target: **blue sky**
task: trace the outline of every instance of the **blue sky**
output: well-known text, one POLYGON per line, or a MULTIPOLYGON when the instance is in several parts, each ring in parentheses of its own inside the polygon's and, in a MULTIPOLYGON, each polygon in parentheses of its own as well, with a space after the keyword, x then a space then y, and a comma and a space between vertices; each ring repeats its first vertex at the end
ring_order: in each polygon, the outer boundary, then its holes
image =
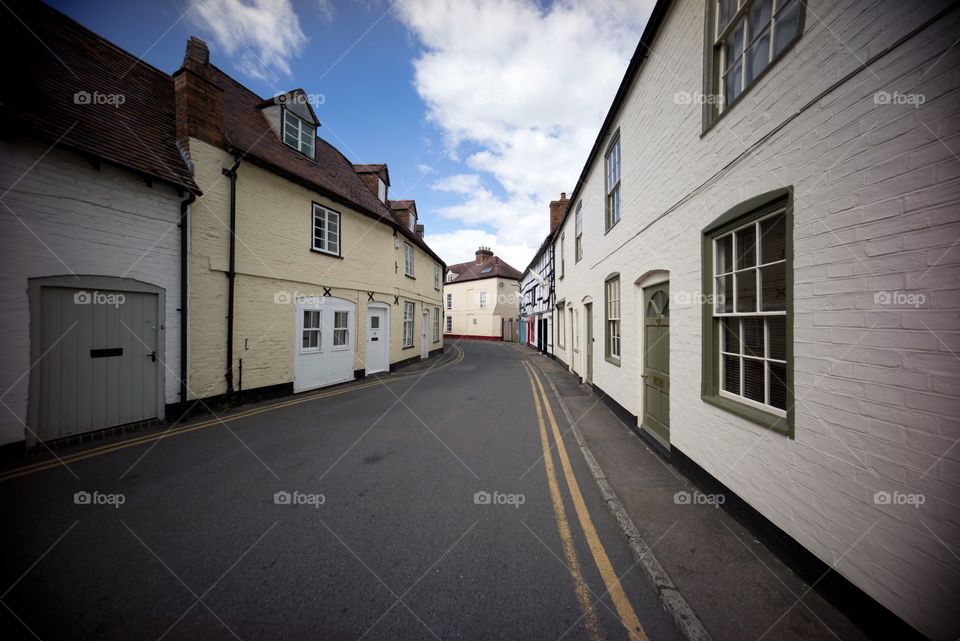
POLYGON ((477 244, 487 244, 517 268, 523 269, 547 232, 548 201, 571 189, 649 13, 649 0, 540 3, 524 0, 342 0, 161 0, 154 2, 91 0, 49 0, 51 5, 145 61, 171 74, 180 66, 187 38, 195 34, 208 42, 212 61, 263 97, 298 87, 317 97, 316 110, 322 124, 319 133, 355 163, 387 162, 391 177, 390 198, 415 198, 430 243, 449 264, 470 259, 477 244))

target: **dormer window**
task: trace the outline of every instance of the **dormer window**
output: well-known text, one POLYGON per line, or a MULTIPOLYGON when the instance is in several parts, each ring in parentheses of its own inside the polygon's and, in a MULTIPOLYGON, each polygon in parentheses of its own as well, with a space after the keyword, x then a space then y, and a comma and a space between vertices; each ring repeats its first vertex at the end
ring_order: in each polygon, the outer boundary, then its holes
POLYGON ((387 198, 387 189, 386 185, 383 180, 378 178, 378 197, 380 201, 385 203, 387 198))
POLYGON ((314 158, 315 134, 315 127, 310 123, 297 116, 288 109, 284 109, 283 114, 283 139, 284 143, 310 158, 314 158))

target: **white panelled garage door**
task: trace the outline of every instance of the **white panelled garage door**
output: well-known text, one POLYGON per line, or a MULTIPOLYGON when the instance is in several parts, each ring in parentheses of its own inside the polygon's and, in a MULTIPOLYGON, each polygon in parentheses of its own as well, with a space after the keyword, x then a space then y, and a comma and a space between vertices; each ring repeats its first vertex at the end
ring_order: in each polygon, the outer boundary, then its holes
POLYGON ((57 286, 31 287, 31 352, 40 356, 32 358, 34 369, 31 373, 29 424, 36 436, 28 434, 28 441, 38 439, 47 441, 110 427, 162 417, 163 403, 161 296, 155 292, 118 289, 77 288, 57 286))
POLYGON ((297 301, 296 342, 294 349, 294 392, 301 392, 354 379, 354 370, 356 305, 350 301, 329 297, 312 297, 297 301))

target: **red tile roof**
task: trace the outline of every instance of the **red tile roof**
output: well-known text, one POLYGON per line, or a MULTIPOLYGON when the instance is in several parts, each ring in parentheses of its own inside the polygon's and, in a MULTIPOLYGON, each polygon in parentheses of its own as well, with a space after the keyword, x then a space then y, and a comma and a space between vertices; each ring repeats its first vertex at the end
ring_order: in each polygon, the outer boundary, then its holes
POLYGON ((262 98, 215 66, 210 64, 211 80, 224 90, 224 127, 228 145, 248 158, 266 165, 272 170, 309 187, 376 220, 390 225, 440 263, 446 264, 421 238, 398 223, 389 210, 364 183, 349 160, 334 147, 320 137, 316 137, 315 158, 311 159, 282 143, 258 107, 264 102, 262 98))
POLYGON ((172 78, 56 11, 38 2, 13 2, 9 5, 16 18, 8 13, 4 18, 5 51, 16 56, 5 65, 6 77, 0 90, 0 121, 14 136, 22 132, 109 163, 131 169, 146 176, 197 191, 191 172, 177 144, 174 84, 172 78))
POLYGON ((476 260, 452 265, 446 271, 458 274, 453 283, 499 277, 518 281, 522 280, 523 274, 496 256, 491 256, 478 263, 476 260), (483 271, 489 268, 491 271, 483 271))

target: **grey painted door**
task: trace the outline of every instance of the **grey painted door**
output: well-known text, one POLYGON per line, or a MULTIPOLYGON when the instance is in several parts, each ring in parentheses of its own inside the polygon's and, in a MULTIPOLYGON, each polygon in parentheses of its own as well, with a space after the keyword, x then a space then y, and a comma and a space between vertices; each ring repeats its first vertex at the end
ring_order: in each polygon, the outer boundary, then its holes
POLYGON ((663 283, 644 289, 644 362, 643 385, 644 395, 642 427, 668 449, 670 444, 669 427, 670 423, 669 414, 669 284, 663 283))
POLYGON ((43 287, 39 319, 34 317, 32 331, 38 332, 43 357, 39 364, 37 432, 41 440, 50 440, 113 426, 158 418, 161 357, 158 353, 159 303, 157 294, 126 291, 90 291, 57 287, 43 287))
POLYGON ((586 372, 585 381, 592 384, 593 366, 593 345, 594 341, 593 332, 593 308, 592 304, 586 304, 584 309, 586 330, 585 337, 586 359, 586 372))
POLYGON ((425 310, 422 313, 421 350, 421 360, 429 358, 429 326, 430 320, 429 311, 425 310))

